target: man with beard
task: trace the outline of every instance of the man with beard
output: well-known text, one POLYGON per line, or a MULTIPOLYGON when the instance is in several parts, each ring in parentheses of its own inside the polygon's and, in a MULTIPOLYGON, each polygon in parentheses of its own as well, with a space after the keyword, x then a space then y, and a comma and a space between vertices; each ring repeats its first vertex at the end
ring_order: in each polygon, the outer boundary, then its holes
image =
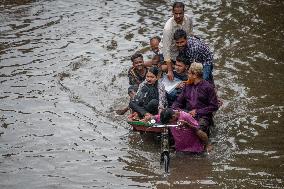
POLYGON ((218 106, 218 102, 215 90, 213 85, 206 81, 202 78, 203 74, 203 67, 201 63, 193 62, 190 67, 188 74, 189 79, 186 85, 181 93, 173 104, 171 108, 178 110, 183 110, 187 112, 193 116, 199 123, 200 129, 206 133, 207 133, 208 138, 210 133, 210 126, 213 122, 213 113, 217 111, 219 107, 218 106))
POLYGON ((185 14, 184 11, 185 13, 184 7, 185 7, 184 3, 180 2, 175 2, 172 7, 172 11, 173 17, 170 18, 166 23, 163 30, 163 37, 162 44, 163 42, 163 47, 162 52, 163 50, 164 59, 167 65, 167 73, 169 80, 173 80, 174 77, 173 72, 173 64, 175 61, 178 54, 178 50, 175 45, 174 34, 174 32, 178 29, 182 29, 186 32, 187 36, 192 34, 193 24, 192 20, 189 15, 185 14))
POLYGON ((213 54, 209 48, 207 44, 206 44, 198 38, 196 37, 187 37, 187 35, 185 31, 181 29, 177 29, 174 34, 174 38, 176 45, 177 49, 178 49, 180 54, 184 55, 191 62, 195 61, 203 64, 203 79, 208 81, 213 84, 214 84, 212 71, 213 71, 213 54))

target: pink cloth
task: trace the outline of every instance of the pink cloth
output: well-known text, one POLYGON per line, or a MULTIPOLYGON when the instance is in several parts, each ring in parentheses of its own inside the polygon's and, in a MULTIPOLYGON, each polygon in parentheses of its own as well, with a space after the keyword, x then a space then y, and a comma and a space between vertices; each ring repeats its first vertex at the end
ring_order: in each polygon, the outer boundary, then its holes
MULTIPOLYGON (((175 142, 175 145, 176 151, 189 152, 203 152, 204 150, 204 145, 201 140, 200 140, 196 134, 196 130, 192 128, 175 127, 171 127, 171 131, 175 142)), ((180 115, 178 119, 178 121, 183 120, 188 122, 192 124, 194 127, 199 128, 199 124, 198 123, 190 114, 183 111, 180 111, 180 115)), ((156 120, 158 121, 160 120, 160 116, 156 116, 156 120)))

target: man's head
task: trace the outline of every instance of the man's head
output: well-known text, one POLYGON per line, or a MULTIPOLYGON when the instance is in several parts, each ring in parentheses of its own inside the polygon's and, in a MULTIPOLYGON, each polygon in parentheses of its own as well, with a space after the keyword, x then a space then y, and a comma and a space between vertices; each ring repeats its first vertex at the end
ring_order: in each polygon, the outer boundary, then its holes
POLYGON ((152 59, 152 65, 156 66, 160 66, 159 63, 161 60, 159 59, 161 59, 160 55, 156 54, 155 54, 152 59))
POLYGON ((153 52, 157 54, 158 53, 160 49, 159 48, 159 43, 161 42, 161 38, 159 36, 155 36, 151 38, 150 41, 150 47, 153 52))
POLYGON ((184 4, 181 2, 175 2, 173 5, 172 11, 174 18, 175 22, 178 24, 182 24, 184 16, 184 4))
POLYGON ((131 56, 131 58, 132 64, 135 69, 140 70, 144 68, 144 64, 143 55, 140 53, 135 53, 135 54, 131 56))
POLYGON ((176 57, 175 69, 177 73, 182 74, 180 73, 185 73, 189 67, 190 63, 189 61, 184 55, 180 54, 176 57))
POLYGON ((162 110, 160 114, 160 120, 162 124, 167 124, 172 123, 177 121, 178 117, 175 111, 174 112, 171 108, 167 108, 163 110, 162 110))
POLYGON ((193 62, 190 67, 189 70, 189 79, 192 79, 194 81, 198 79, 202 79, 203 73, 203 66, 202 64, 197 62, 193 62))
POLYGON ((173 35, 175 42, 176 46, 180 52, 181 51, 187 46, 187 35, 185 31, 181 29, 177 29, 174 34, 174 37, 173 35))

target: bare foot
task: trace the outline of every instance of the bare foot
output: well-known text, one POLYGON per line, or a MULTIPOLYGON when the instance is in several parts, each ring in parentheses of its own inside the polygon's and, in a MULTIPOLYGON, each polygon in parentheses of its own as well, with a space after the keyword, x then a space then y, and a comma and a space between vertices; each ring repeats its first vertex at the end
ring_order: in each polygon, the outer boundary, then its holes
POLYGON ((138 121, 139 119, 138 113, 136 112, 133 113, 128 116, 128 120, 133 121, 138 121))
POLYGON ((213 145, 212 144, 208 144, 206 147, 206 150, 209 154, 213 149, 213 145))
POLYGON ((123 109, 116 110, 116 113, 119 115, 123 115, 130 109, 127 107, 123 109))

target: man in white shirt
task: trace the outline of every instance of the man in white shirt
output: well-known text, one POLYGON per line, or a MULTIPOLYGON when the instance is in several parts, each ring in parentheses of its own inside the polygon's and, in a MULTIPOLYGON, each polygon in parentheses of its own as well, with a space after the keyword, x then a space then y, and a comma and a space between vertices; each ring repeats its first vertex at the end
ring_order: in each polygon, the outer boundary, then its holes
POLYGON ((168 77, 171 81, 174 78, 173 71, 172 61, 175 61, 176 57, 178 54, 178 50, 175 44, 175 41, 173 37, 174 34, 177 29, 182 29, 186 31, 187 35, 191 35, 192 33, 193 24, 192 23, 192 19, 186 14, 184 14, 184 4, 181 2, 175 2, 173 5, 172 9, 173 17, 170 18, 166 23, 163 32, 163 51, 164 59, 167 65, 168 73, 168 77))

